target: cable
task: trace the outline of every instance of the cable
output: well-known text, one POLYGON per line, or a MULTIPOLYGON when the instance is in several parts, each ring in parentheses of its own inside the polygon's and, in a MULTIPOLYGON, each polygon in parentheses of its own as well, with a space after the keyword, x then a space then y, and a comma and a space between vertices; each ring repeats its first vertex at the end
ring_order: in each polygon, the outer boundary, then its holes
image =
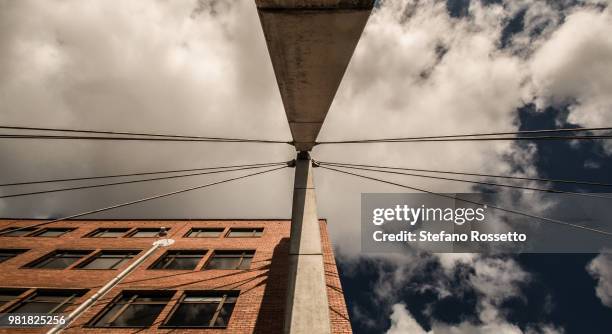
POLYGON ((278 165, 278 163, 268 165, 252 167, 245 167, 233 169, 228 169, 205 172, 196 173, 161 177, 142 179, 126 181, 107 183, 91 185, 63 188, 39 191, 4 195, 0 196, 0 199, 6 198, 10 198, 33 195, 57 192, 103 187, 107 186, 120 185, 144 182, 170 179, 181 178, 192 176, 197 176, 210 174, 223 173, 227 172, 245 170, 256 169, 274 166, 278 165))
MULTIPOLYGON (((456 138, 489 136, 510 135, 535 134, 548 133, 582 132, 585 131, 597 131, 612 130, 612 127, 596 127, 592 128, 557 129, 536 130, 532 130, 509 132, 492 132, 486 133, 464 134, 450 135, 428 136, 413 137, 393 138, 372 139, 366 140, 353 140, 331 141, 319 142, 316 144, 329 144, 352 143, 386 142, 395 141, 403 142, 404 141, 419 141, 429 139, 456 138)), ((511 137, 507 137, 503 139, 498 140, 511 140, 517 138, 511 137)), ((523 139, 534 138, 532 137, 519 137, 523 139)))
POLYGON ((118 204, 98 209, 80 213, 57 219, 28 226, 8 230, 0 231, 0 236, 7 233, 22 230, 24 229, 37 227, 53 223, 67 220, 80 217, 87 215, 106 211, 118 208, 140 203, 152 200, 170 196, 191 191, 237 180, 282 169, 289 167, 287 166, 279 167, 245 175, 215 182, 197 186, 186 188, 171 192, 157 195, 133 201, 118 204))
POLYGON ((420 169, 396 167, 382 166, 371 165, 355 164, 343 163, 329 162, 317 161, 317 163, 324 164, 328 164, 346 166, 380 168, 398 170, 402 170, 424 172, 459 175, 476 176, 496 178, 523 180, 560 183, 584 185, 593 186, 612 187, 612 184, 595 182, 591 182, 568 180, 555 179, 535 178, 511 176, 484 174, 461 172, 434 170, 420 169))
POLYGON ((589 135, 585 136, 555 136, 511 137, 500 137, 478 138, 452 138, 430 139, 422 139, 418 138, 412 139, 395 139, 397 140, 385 139, 359 140, 347 141, 336 141, 316 142, 315 145, 332 144, 356 144, 379 143, 397 143, 420 142, 448 142, 471 141, 505 141, 528 140, 532 140, 537 141, 541 140, 545 141, 556 140, 584 140, 607 139, 612 139, 612 135, 589 135))
POLYGON ((494 209, 523 216, 536 219, 555 224, 567 226, 578 229, 582 229, 610 236, 612 236, 612 232, 605 231, 584 226, 570 223, 554 219, 539 216, 514 210, 503 208, 489 204, 456 197, 423 189, 380 179, 371 177, 364 175, 336 169, 328 167, 322 166, 320 168, 326 169, 342 173, 359 177, 392 185, 438 196, 481 206, 485 205, 494 209))
POLYGON ((176 170, 172 170, 149 172, 135 173, 121 174, 98 176, 88 177, 72 178, 56 179, 52 179, 33 181, 16 182, 10 183, 0 184, 0 187, 5 186, 9 186, 26 185, 46 183, 73 181, 87 180, 98 179, 110 178, 125 177, 136 176, 149 175, 162 174, 206 170, 233 168, 246 167, 263 166, 279 164, 284 164, 288 162, 273 162, 271 163, 248 164, 240 165, 225 166, 213 167, 209 167, 188 169, 176 170))
POLYGON ((460 182, 477 184, 501 187, 511 188, 525 190, 530 190, 551 193, 565 194, 588 197, 606 199, 612 199, 612 197, 588 193, 570 192, 558 190, 550 189, 529 187, 512 185, 508 184, 500 184, 496 183, 471 180, 450 178, 430 175, 406 173, 400 172, 377 169, 357 167, 352 167, 340 165, 330 164, 324 164, 330 166, 361 170, 395 174, 403 175, 426 178, 441 180, 446 180, 460 182))
MULTIPOLYGON (((148 133, 123 132, 115 131, 106 131, 94 130, 76 129, 54 128, 33 127, 15 126, 0 126, 0 129, 23 130, 48 131, 59 132, 82 133, 102 134, 123 135, 140 136, 173 138, 192 139, 221 140, 228 141, 245 140, 247 139, 235 139, 215 137, 191 136, 180 135, 170 134, 148 133)), ((262 140, 247 140, 250 141, 266 142, 277 143, 289 143, 286 141, 262 140)))
POLYGON ((263 140, 251 139, 218 138, 165 138, 141 137, 131 137, 109 136, 87 136, 65 135, 24 135, 0 134, 0 139, 35 139, 66 140, 110 140, 133 141, 153 141, 176 142, 209 142, 214 143, 218 142, 231 143, 274 143, 291 144, 290 142, 284 141, 263 140))

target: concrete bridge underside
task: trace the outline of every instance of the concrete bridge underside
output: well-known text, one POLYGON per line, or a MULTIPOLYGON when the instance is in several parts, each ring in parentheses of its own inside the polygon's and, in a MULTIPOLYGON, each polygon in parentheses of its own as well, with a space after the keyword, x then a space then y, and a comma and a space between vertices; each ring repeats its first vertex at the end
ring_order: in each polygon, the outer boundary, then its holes
POLYGON ((313 1, 303 0, 256 0, 258 12, 290 128, 297 151, 308 151, 312 149, 319 132, 372 9, 373 0, 317 0, 313 1))

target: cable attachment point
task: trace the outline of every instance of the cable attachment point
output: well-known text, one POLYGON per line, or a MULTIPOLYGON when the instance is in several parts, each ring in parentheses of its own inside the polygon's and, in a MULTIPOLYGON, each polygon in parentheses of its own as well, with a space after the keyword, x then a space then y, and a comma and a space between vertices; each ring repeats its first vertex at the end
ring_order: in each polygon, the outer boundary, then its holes
POLYGON ((296 160, 294 159, 286 162, 287 166, 287 167, 294 168, 296 165, 296 160))
POLYGON ((307 151, 299 151, 297 154, 297 160, 311 160, 310 153, 307 151))
POLYGON ((319 167, 321 166, 319 162, 313 159, 312 160, 312 167, 319 167))

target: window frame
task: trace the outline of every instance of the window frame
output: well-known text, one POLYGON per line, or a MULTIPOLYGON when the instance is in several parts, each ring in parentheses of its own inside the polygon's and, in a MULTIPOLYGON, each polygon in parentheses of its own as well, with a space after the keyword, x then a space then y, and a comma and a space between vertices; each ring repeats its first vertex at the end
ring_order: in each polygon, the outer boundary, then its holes
POLYGON ((34 299, 42 293, 51 293, 55 292, 59 294, 64 293, 72 293, 65 296, 64 300, 45 314, 54 314, 54 310, 55 311, 66 305, 66 309, 67 308, 74 304, 73 301, 77 300, 88 292, 88 290, 82 289, 37 289, 26 295, 20 298, 15 302, 8 307, 3 313, 12 313, 19 308, 27 303, 31 301, 41 303, 41 302, 46 303, 44 302, 53 303, 49 301, 40 300, 36 301, 34 299))
POLYGON ((120 238, 125 237, 127 233, 129 233, 132 229, 133 228, 115 227, 102 227, 94 230, 83 237, 88 238, 96 238, 105 239, 120 238), (104 231, 108 231, 111 230, 124 230, 122 235, 118 236, 107 237, 97 236, 95 235, 104 231))
POLYGON ((176 293, 176 290, 125 290, 120 292, 91 319, 85 326, 88 328, 102 328, 106 329, 117 328, 152 328, 155 324, 157 319, 163 312, 168 305, 173 302, 173 298, 176 293), (111 317, 107 323, 108 325, 114 321, 125 312, 130 305, 148 304, 159 305, 163 303, 164 306, 153 321, 151 325, 145 326, 120 326, 96 325, 107 313, 111 311, 114 306, 119 304, 120 300, 123 299, 124 295, 130 296, 129 300, 120 307, 116 313, 111 317), (143 302, 133 303, 139 296, 144 297, 155 294, 156 293, 167 296, 168 300, 164 302, 143 302))
POLYGON ((253 260, 255 256, 256 250, 246 250, 238 249, 240 250, 226 249, 220 249, 218 250, 214 250, 210 255, 201 270, 250 270, 251 265, 253 260), (231 257, 232 253, 240 253, 240 261, 236 267, 231 269, 215 268, 209 268, 210 263, 214 260, 217 254, 221 255, 221 258, 235 258, 239 256, 232 256, 231 257), (240 267, 244 261, 245 257, 252 259, 248 268, 242 269, 240 267), (249 254, 251 256, 245 256, 249 254))
POLYGON ((264 232, 264 228, 262 227, 230 227, 228 231, 225 235, 226 238, 260 238, 263 236, 264 232), (241 231, 239 230, 245 231, 252 230, 251 235, 239 236, 231 236, 231 233, 237 231, 241 231), (258 230, 260 230, 260 234, 258 235, 257 236, 258 230))
POLYGON ((2 287, 1 289, 0 287, 0 309, 7 307, 12 307, 13 303, 22 299, 24 294, 30 289, 26 288, 6 288, 2 287), (18 293, 14 295, 12 299, 8 300, 7 299, 3 299, 4 294, 8 292, 8 291, 17 292, 19 292, 18 293))
POLYGON ((153 270, 172 270, 191 271, 195 271, 199 266, 200 268, 201 263, 206 257, 209 253, 209 250, 205 249, 171 249, 164 252, 155 262, 146 269, 153 270), (166 268, 169 264, 174 262, 178 258, 194 258, 197 256, 200 258, 194 268, 190 269, 184 269, 166 268), (167 263, 161 268, 154 268, 156 266, 169 256, 172 256, 172 261, 167 263), (187 254, 179 254, 182 252, 187 254), (170 254, 172 253, 179 253, 177 254, 170 254), (195 254, 200 253, 202 254, 195 254))
MULTIPOLYGON (((139 237, 135 237, 135 236, 138 232, 146 230, 149 231, 155 231, 159 233, 160 230, 161 232, 161 227, 154 228, 142 227, 137 227, 127 233, 122 237, 125 238, 135 238, 139 239, 156 238, 159 236, 157 235, 153 236, 139 237)), ((170 229, 171 228, 166 228, 165 230, 167 233, 170 229)))
POLYGON ((4 234, 0 234, 0 237, 24 237, 28 236, 33 233, 34 233, 40 229, 35 227, 19 226, 11 226, 13 227, 8 227, 1 230, 0 231, 0 232, 4 232, 4 234), (24 235, 10 235, 11 232, 6 232, 12 230, 21 229, 19 228, 23 228, 25 229, 19 231, 24 231, 24 235))
POLYGON ((78 228, 66 227, 49 227, 45 228, 42 228, 32 232, 32 233, 25 235, 28 237, 35 237, 54 238, 58 238, 76 230, 78 228), (40 235, 50 230, 65 230, 65 232, 61 234, 54 236, 46 236, 40 235))
POLYGON ((177 302, 173 306, 164 319, 159 328, 186 328, 205 329, 226 329, 228 326, 214 326, 214 324, 218 318, 220 313, 228 298, 235 298, 234 307, 227 322, 229 326, 230 318, 231 319, 241 291, 233 290, 223 291, 215 290, 209 291, 205 290, 203 291, 184 291, 177 302), (168 325, 168 323, 182 304, 206 304, 201 302, 185 302, 184 300, 191 296, 217 298, 221 298, 221 299, 209 323, 209 326, 190 326, 168 325))
MULTIPOLYGON (((186 238, 211 238, 211 239, 224 237, 226 228, 224 227, 191 227, 183 237, 186 238), (219 235, 215 236, 191 236, 194 232, 194 230, 219 230, 219 235)), ((196 232, 194 233, 200 233, 200 231, 196 232)))
POLYGON ((136 256, 142 252, 142 250, 134 249, 116 249, 104 250, 104 249, 93 253, 87 257, 71 268, 77 270, 116 270, 122 267, 127 263, 134 259, 136 256), (119 265, 116 263, 114 268, 83 268, 86 266, 100 258, 106 254, 111 254, 124 255, 121 257, 115 257, 122 260, 118 261, 119 265), (125 258, 128 261, 122 262, 125 258))
POLYGON ((64 270, 71 269, 78 265, 85 259, 91 256, 94 250, 88 250, 66 249, 58 249, 60 250, 55 250, 32 261, 23 266, 23 268, 30 269, 56 270, 64 270), (64 268, 54 268, 38 267, 43 263, 51 259, 56 258, 56 255, 64 253, 70 253, 74 253, 83 252, 84 254, 77 260, 64 268))
POLYGON ((11 260, 20 255, 25 253, 26 252, 30 250, 28 249, 24 249, 18 248, 12 249, 14 248, 3 248, 1 249, 0 250, 0 264, 11 260), (15 254, 14 256, 8 257, 4 260, 3 261, 1 260, 2 256, 3 253, 7 253, 11 252, 12 250, 15 254))

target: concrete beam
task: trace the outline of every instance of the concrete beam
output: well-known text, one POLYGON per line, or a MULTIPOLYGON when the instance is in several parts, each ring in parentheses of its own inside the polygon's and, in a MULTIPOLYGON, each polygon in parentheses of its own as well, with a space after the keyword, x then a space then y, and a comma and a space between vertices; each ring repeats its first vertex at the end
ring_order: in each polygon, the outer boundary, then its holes
POLYGON ((259 15, 290 128, 297 151, 310 151, 313 146, 347 67, 373 7, 374 0, 256 0, 259 15))
POLYGON ((284 333, 299 334, 327 334, 331 332, 328 301, 318 216, 317 213, 315 191, 312 173, 312 163, 307 152, 300 152, 296 161, 295 172, 293 202, 289 253, 289 276, 284 327, 284 333))

